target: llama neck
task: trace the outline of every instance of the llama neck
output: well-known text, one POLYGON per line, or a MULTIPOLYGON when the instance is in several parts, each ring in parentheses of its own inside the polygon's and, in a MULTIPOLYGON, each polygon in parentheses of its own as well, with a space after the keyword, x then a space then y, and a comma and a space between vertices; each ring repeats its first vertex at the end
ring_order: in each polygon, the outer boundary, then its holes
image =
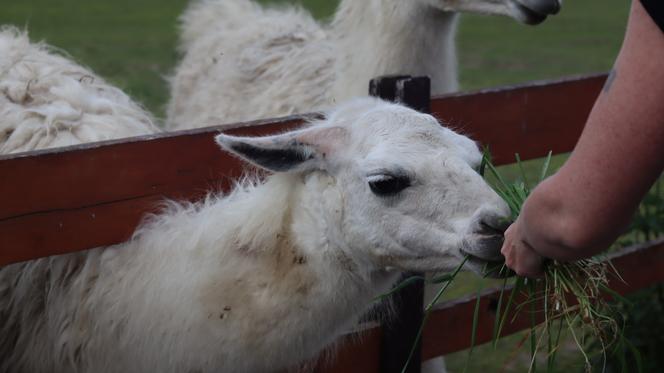
POLYGON ((331 343, 341 332, 353 327, 364 312, 370 307, 373 298, 388 291, 397 278, 398 273, 378 269, 370 259, 362 256, 363 250, 355 246, 340 230, 344 223, 344 197, 337 186, 334 178, 322 172, 315 172, 305 177, 296 197, 293 201, 291 215, 292 221, 290 233, 293 238, 294 249, 305 257, 309 266, 305 270, 313 274, 313 288, 308 299, 304 300, 305 307, 310 309, 297 316, 299 320, 310 320, 318 330, 322 329, 331 343))
MULTIPOLYGON (((195 296, 188 304, 198 304, 201 310, 197 312, 205 317, 213 315, 207 323, 218 324, 220 335, 233 336, 233 340, 251 343, 251 349, 261 356, 270 354, 272 367, 253 367, 247 371, 260 371, 272 369, 282 358, 290 361, 311 358, 323 347, 333 342, 340 333, 351 327, 369 306, 372 298, 386 291, 396 278, 396 274, 361 267, 356 259, 350 257, 335 228, 337 218, 342 211, 330 214, 329 210, 340 206, 333 196, 335 189, 328 177, 308 177, 304 179, 291 175, 272 175, 264 184, 245 191, 236 192, 191 216, 195 223, 178 223, 178 228, 188 224, 189 230, 199 230, 182 235, 184 241, 201 234, 196 246, 188 257, 177 261, 181 263, 192 263, 197 279, 192 282, 196 288, 181 292, 195 296)), ((187 318, 196 313, 186 309, 187 318)))
POLYGON ((333 92, 335 100, 342 100, 352 96, 367 95, 369 80, 377 76, 391 74, 426 75, 432 77, 432 93, 437 94, 451 92, 458 89, 456 51, 455 46, 456 14, 438 10, 415 1, 391 0, 342 0, 331 26, 331 35, 338 44, 336 67, 337 76, 333 92))
POLYGON ((394 276, 376 268, 369 258, 362 257, 360 250, 339 231, 344 224, 343 197, 336 185, 336 180, 327 174, 315 172, 306 176, 299 185, 299 190, 294 188, 296 196, 292 199, 290 215, 285 219, 291 219, 290 224, 285 224, 285 234, 292 238, 292 250, 304 257, 309 265, 307 269, 316 275, 314 281, 319 283, 318 290, 323 298, 328 299, 329 304, 321 304, 319 311, 325 312, 337 305, 348 308, 342 312, 358 313, 358 308, 365 308, 371 299, 388 289, 394 276))

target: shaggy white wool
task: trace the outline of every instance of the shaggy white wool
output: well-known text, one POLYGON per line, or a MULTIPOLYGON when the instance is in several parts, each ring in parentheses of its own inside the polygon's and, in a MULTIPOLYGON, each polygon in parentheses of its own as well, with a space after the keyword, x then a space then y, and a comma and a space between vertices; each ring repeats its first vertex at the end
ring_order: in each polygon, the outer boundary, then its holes
POLYGON ((326 107, 332 102, 327 92, 333 79, 333 46, 327 35, 308 13, 298 8, 265 9, 249 1, 198 1, 193 3, 181 18, 183 33, 180 49, 186 53, 171 81, 171 98, 168 108, 167 129, 191 128, 291 114, 315 107, 326 107))
POLYGON ((486 261, 499 257, 500 241, 483 230, 481 222, 491 222, 510 213, 506 205, 474 170, 482 156, 472 141, 440 126, 433 117, 396 105, 365 98, 343 106, 306 129, 266 138, 218 137, 220 145, 258 166, 282 170, 260 183, 244 182, 226 197, 212 194, 200 203, 167 203, 162 212, 147 219, 129 243, 0 267, 0 372, 275 372, 314 357, 332 343, 372 305, 372 298, 387 291, 398 277, 398 270, 450 270, 470 249, 477 258, 468 264, 472 270, 480 270, 486 261), (377 194, 370 182, 397 177, 410 177, 410 184, 400 183, 404 188, 389 195, 377 194))
POLYGON ((0 31, 0 154, 10 153, 63 146, 154 133, 158 131, 151 116, 119 89, 113 87, 87 69, 76 64, 44 44, 31 44, 27 34, 12 27, 2 27, 0 31))

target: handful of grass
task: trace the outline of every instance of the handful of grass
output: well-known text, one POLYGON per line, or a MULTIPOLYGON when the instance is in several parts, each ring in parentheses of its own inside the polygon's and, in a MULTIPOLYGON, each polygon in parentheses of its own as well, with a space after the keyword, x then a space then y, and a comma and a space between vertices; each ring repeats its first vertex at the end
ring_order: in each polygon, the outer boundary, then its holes
MULTIPOLYGON (((535 280, 516 276, 509 296, 505 296, 509 279, 505 277, 498 301, 493 332, 493 343, 494 349, 509 316, 513 321, 519 314, 527 313, 530 318, 531 326, 527 337, 530 341, 531 359, 528 372, 537 371, 537 352, 546 351, 546 372, 553 371, 556 354, 560 346, 560 337, 567 329, 584 358, 586 371, 592 372, 596 354, 603 358, 599 362, 605 362, 607 353, 612 347, 619 351, 631 351, 636 360, 638 372, 642 371, 639 353, 622 335, 621 327, 614 317, 618 314, 604 296, 609 295, 618 300, 630 303, 608 287, 609 276, 613 275, 622 280, 610 262, 593 258, 566 263, 553 260, 546 263, 543 278, 535 280), (592 354, 588 353, 591 345, 600 346, 599 352, 592 354), (515 304, 519 293, 525 301, 515 304)), ((509 204, 513 221, 517 218, 531 189, 518 154, 516 158, 522 181, 511 183, 506 182, 492 163, 489 154, 486 150, 479 173, 483 175, 487 169, 495 180, 494 190, 509 204)), ((445 284, 425 308, 424 318, 410 355, 401 372, 405 372, 414 352, 425 323, 433 307, 464 264, 465 259, 451 275, 442 276, 430 282, 445 284)), ((468 354, 468 362, 473 350, 479 314, 479 296, 473 316, 471 347, 468 354)), ((551 151, 545 160, 537 184, 547 176, 551 158, 551 151)), ((398 290, 415 280, 408 279, 394 289, 398 290)), ((499 271, 508 271, 505 266, 499 271)))
MULTIPOLYGON (((622 337, 621 328, 615 318, 617 314, 613 307, 606 299, 606 295, 627 302, 624 298, 608 287, 609 276, 613 275, 622 280, 610 262, 594 258, 590 258, 573 262, 565 263, 553 260, 545 264, 543 278, 536 280, 520 277, 516 278, 509 298, 503 308, 503 291, 499 297, 493 341, 495 346, 510 309, 514 306, 514 315, 529 311, 531 319, 530 338, 531 360, 529 372, 536 371, 536 357, 538 352, 546 347, 546 371, 552 371, 561 336, 565 326, 585 360, 586 371, 592 371, 591 356, 587 352, 590 343, 598 344, 604 362, 608 350, 613 347, 622 347, 629 342, 622 337), (519 293, 523 293, 527 301, 514 305, 514 296, 519 293), (543 317, 543 322, 538 324, 538 313, 543 317)), ((531 189, 518 154, 516 158, 522 181, 508 184, 492 164, 486 151, 482 165, 489 171, 496 181, 495 190, 507 203, 511 209, 513 221, 518 216, 531 189)), ((551 158, 549 152, 541 171, 538 183, 546 177, 551 158)), ((639 362, 638 352, 633 350, 637 362, 639 362)))

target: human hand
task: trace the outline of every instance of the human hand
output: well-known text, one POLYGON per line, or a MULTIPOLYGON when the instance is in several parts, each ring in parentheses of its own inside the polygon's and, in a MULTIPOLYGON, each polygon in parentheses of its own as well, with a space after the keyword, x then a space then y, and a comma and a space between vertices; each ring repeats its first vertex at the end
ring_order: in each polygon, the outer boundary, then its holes
POLYGON ((505 258, 505 264, 517 273, 517 275, 532 278, 541 277, 543 274, 543 266, 544 258, 534 251, 530 245, 526 242, 522 232, 520 220, 518 219, 505 231, 503 244, 501 251, 505 258))

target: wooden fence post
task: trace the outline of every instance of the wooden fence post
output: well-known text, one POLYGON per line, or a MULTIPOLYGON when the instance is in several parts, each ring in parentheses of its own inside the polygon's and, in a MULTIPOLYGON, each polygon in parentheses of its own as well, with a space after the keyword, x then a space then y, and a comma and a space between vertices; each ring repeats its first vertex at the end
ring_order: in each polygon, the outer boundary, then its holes
MULTIPOLYGON (((389 323, 383 327, 380 358, 380 373, 400 373, 407 360, 423 319, 424 284, 420 281, 405 288, 393 295, 395 305, 394 309, 396 313, 389 323)), ((394 76, 383 76, 371 80, 369 91, 370 95, 387 100, 401 103, 414 109, 426 113, 430 113, 430 79, 426 77, 394 76)), ((421 342, 418 342, 406 372, 411 373, 419 373, 421 369, 421 342)), ((401 281, 411 276, 422 276, 422 274, 410 272, 403 274, 401 281)))

